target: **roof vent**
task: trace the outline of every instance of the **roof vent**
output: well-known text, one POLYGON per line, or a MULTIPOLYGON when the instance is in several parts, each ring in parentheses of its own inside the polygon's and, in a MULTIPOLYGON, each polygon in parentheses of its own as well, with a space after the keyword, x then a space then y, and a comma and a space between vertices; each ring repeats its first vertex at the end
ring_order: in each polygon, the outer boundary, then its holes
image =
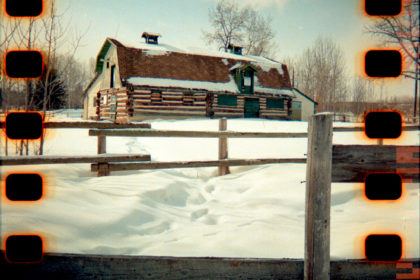
POLYGON ((161 37, 161 35, 157 33, 155 33, 143 32, 141 38, 145 38, 145 42, 148 44, 158 44, 158 37, 161 37))
POLYGON ((243 47, 238 45, 230 44, 228 46, 228 51, 231 53, 235 54, 242 55, 242 51, 243 47))

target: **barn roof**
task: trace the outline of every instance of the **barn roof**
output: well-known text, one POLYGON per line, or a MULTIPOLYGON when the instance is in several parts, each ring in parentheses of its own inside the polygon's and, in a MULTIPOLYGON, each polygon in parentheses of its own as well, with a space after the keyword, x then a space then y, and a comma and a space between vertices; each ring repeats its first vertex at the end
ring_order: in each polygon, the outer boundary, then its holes
MULTIPOLYGON (((108 37, 98 56, 97 65, 102 64, 98 59, 104 57, 109 48, 108 44, 114 44, 117 50, 117 53, 120 77, 123 81, 137 85, 170 87, 191 88, 210 90, 238 91, 233 76, 234 66, 239 64, 244 65, 252 65, 256 71, 255 76, 255 92, 276 92, 285 95, 293 95, 291 92, 291 85, 289 76, 287 66, 278 62, 262 57, 239 55, 228 53, 194 53, 188 52, 162 44, 157 45, 143 44, 136 48, 123 45, 117 40, 108 37)), ((96 71, 102 72, 102 67, 97 66, 96 71)))

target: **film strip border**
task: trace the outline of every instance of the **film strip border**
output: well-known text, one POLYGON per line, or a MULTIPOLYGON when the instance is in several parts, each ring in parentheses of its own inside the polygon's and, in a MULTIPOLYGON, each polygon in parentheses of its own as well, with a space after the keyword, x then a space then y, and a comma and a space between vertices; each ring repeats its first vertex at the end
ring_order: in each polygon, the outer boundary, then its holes
MULTIPOLYGON (((39 263, 43 260, 44 244, 42 237, 38 234, 34 233, 18 233, 7 236, 4 240, 5 259, 10 263, 27 264, 39 263)), ((44 69, 44 64, 42 52, 34 49, 26 50, 6 50, 6 54, 3 60, 4 64, 3 67, 4 75, 11 79, 39 79, 43 73, 44 69)), ((7 176, 5 180, 5 197, 14 203, 27 202, 35 202, 41 200, 43 196, 43 182, 42 175, 35 173, 12 173, 7 176)), ((43 116, 37 112, 13 112, 6 115, 5 125, 6 137, 12 140, 35 140, 43 137, 43 116)), ((4 0, 2 8, 8 17, 31 18, 42 16, 45 7, 42 0, 4 0)))
MULTIPOLYGON (((5 74, 10 78, 37 79, 43 74, 43 60, 42 53, 37 50, 11 50, 6 53, 5 60, 5 74)), ((42 261, 43 251, 43 241, 41 236, 34 234, 17 234, 7 237, 5 243, 6 259, 11 262, 22 263, 32 263, 42 261)), ((402 71, 402 56, 398 50, 378 50, 368 50, 365 55, 365 72, 367 76, 380 78, 389 77, 398 77, 402 71)), ((394 200, 400 198, 402 191, 402 179, 398 172, 379 172, 370 174, 365 178, 365 195, 372 200, 394 200)), ((41 174, 10 174, 6 179, 6 197, 12 201, 36 201, 42 198, 43 185, 41 174)), ((38 139, 43 135, 42 115, 36 112, 17 112, 6 115, 6 134, 8 138, 16 140, 21 139, 38 139)), ((366 259, 372 261, 397 261, 401 258, 403 242, 399 235, 370 234, 365 241, 365 251, 366 259)), ((370 112, 365 117, 365 133, 370 138, 382 139, 387 138, 398 138, 401 134, 402 119, 398 112, 370 112)), ((9 17, 35 17, 42 16, 44 8, 42 0, 4 0, 4 9, 9 17)), ((368 16, 398 16, 402 10, 402 0, 393 1, 365 0, 365 11, 368 16)), ((396 263, 397 268, 405 271, 397 272, 397 279, 419 279, 419 269, 407 263, 396 263), (415 278, 400 278, 411 276, 415 278)), ((405 160, 417 162, 418 152, 413 151, 411 157, 406 158, 406 152, 397 152, 397 161, 405 160)), ((418 168, 414 169, 413 174, 418 174, 418 168)))
MULTIPOLYGON (((402 178, 397 169, 393 172, 374 172, 367 175, 364 179, 366 197, 373 202, 387 200, 395 200, 400 198, 402 194, 402 181, 409 182, 411 179, 402 178)), ((378 234, 374 233, 367 236, 365 240, 365 258, 370 261, 389 262, 397 262, 402 258, 403 250, 403 238, 397 234, 378 234)), ((365 72, 367 76, 376 78, 399 77, 402 73, 402 57, 400 52, 395 49, 379 49, 367 51, 365 55, 365 72)), ((396 139, 401 135, 402 123, 402 116, 397 112, 384 111, 386 112, 369 112, 365 117, 365 133, 368 138, 380 139, 379 143, 382 143, 382 139, 396 139)), ((367 16, 374 17, 382 16, 391 17, 395 17, 402 13, 403 7, 403 0, 388 1, 370 0, 365 0, 365 9, 367 16)), ((418 151, 407 151, 396 148, 398 150, 394 153, 396 161, 400 163, 414 163, 418 162, 418 151), (407 152, 410 154, 407 159, 407 152)), ((397 279, 420 279, 417 271, 415 268, 412 274, 403 274, 397 273, 397 279), (399 278, 406 276, 413 278, 399 278)), ((418 177, 419 170, 418 167, 412 170, 414 174, 418 177)), ((403 266, 402 264, 397 264, 397 268, 403 266)))

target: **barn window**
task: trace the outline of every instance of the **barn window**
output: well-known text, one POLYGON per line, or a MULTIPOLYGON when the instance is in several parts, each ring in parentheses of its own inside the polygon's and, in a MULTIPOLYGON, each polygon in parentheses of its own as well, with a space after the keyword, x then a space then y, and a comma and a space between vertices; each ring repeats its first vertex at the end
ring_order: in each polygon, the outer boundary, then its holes
POLYGON ((154 103, 158 103, 162 102, 162 91, 160 90, 151 90, 151 102, 154 103))
POLYGON ((114 88, 115 76, 115 68, 116 66, 114 65, 112 66, 111 67, 111 71, 110 84, 110 88, 114 88))
POLYGON ((237 106, 237 96, 233 95, 218 95, 218 105, 225 106, 237 106))
POLYGON ((284 100, 282 99, 267 98, 266 101, 266 107, 269 109, 284 109, 284 100))
POLYGON ((254 74, 256 70, 253 66, 248 66, 242 69, 236 69, 235 74, 235 80, 241 93, 246 94, 253 94, 254 92, 254 74))
POLYGON ((102 104, 107 105, 108 103, 108 95, 103 95, 102 98, 102 104))

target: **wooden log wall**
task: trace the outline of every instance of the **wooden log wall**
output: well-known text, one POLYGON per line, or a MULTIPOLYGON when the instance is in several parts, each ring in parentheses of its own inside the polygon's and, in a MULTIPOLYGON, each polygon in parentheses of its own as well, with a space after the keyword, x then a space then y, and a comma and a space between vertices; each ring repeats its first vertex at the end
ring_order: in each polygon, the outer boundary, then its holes
POLYGON ((288 112, 288 104, 287 99, 283 99, 283 109, 279 109, 267 108, 267 98, 276 98, 269 94, 265 94, 260 93, 256 94, 260 97, 260 117, 267 118, 278 118, 283 119, 289 117, 288 112))
POLYGON ((118 123, 124 123, 128 122, 128 118, 130 115, 129 107, 130 109, 130 101, 129 97, 127 93, 127 88, 117 88, 115 89, 108 89, 99 91, 97 97, 97 114, 99 119, 102 119, 114 121, 118 123))
MULTIPOLYGON (((98 92, 97 109, 97 114, 99 119, 115 120, 117 122, 125 122, 136 114, 180 115, 199 116, 206 116, 206 96, 211 93, 203 91, 187 91, 180 89, 173 89, 159 90, 159 89, 135 86, 130 86, 129 88, 109 89, 98 92), (112 96, 116 96, 116 111, 111 110, 112 103, 111 100, 112 96), (103 97, 108 96, 106 101, 103 97)), ((237 95, 237 106, 232 106, 218 105, 218 94, 228 94, 226 93, 213 93, 214 97, 212 101, 211 111, 214 117, 244 117, 244 113, 245 99, 248 95, 237 95)), ((288 99, 283 99, 284 105, 284 109, 274 109, 265 107, 267 98, 275 98, 271 94, 263 93, 257 93, 253 96, 259 98, 260 110, 260 117, 282 119, 289 117, 288 99)))
MULTIPOLYGON (((215 94, 214 102, 213 107, 214 116, 219 117, 225 116, 228 117, 244 117, 244 112, 245 98, 249 96, 241 95, 237 95, 237 106, 224 106, 218 105, 218 101, 217 94, 215 94)), ((288 104, 287 99, 283 99, 284 105, 284 109, 272 109, 266 107, 266 102, 267 98, 276 98, 269 94, 258 93, 254 96, 259 98, 260 111, 260 117, 266 118, 270 118, 283 119, 289 117, 288 108, 288 104)))
POLYGON ((244 105, 245 101, 244 96, 240 95, 236 95, 237 97, 237 105, 235 106, 218 105, 218 96, 219 95, 215 94, 212 109, 215 117, 243 117, 244 115, 244 105))
POLYGON ((189 92, 178 90, 163 90, 161 91, 157 90, 134 87, 129 93, 129 99, 133 107, 129 111, 132 115, 135 113, 157 114, 180 115, 190 115, 205 116, 206 110, 206 92, 189 92))

